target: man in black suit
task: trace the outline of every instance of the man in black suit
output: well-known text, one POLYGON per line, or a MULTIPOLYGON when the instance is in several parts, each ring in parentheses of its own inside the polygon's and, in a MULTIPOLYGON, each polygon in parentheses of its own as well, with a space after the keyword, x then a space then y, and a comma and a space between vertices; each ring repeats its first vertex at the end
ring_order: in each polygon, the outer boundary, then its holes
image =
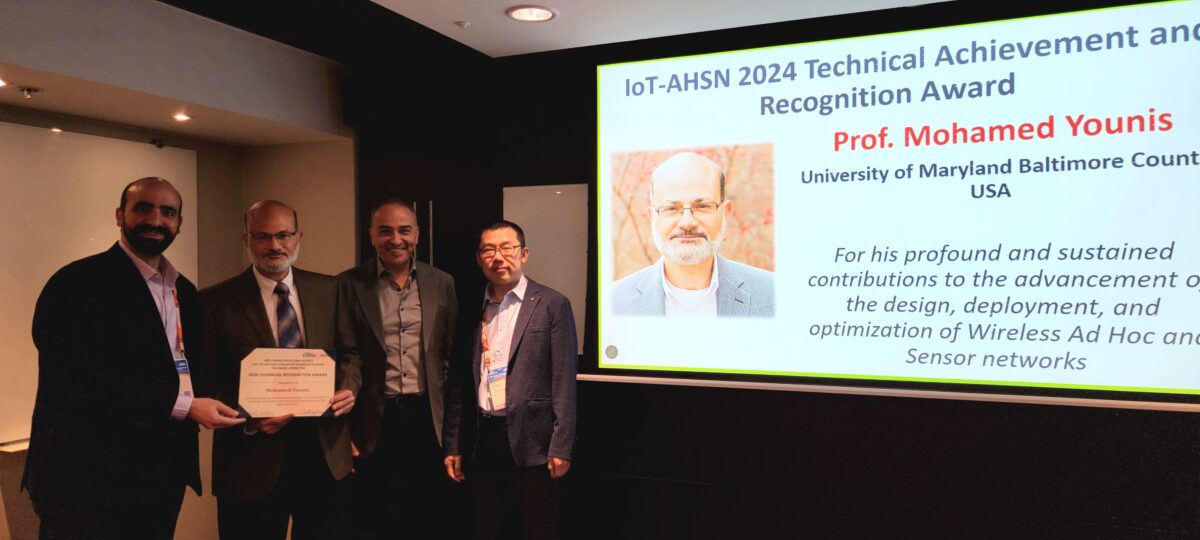
POLYGON ((343 305, 354 327, 363 362, 363 385, 351 420, 354 440, 361 455, 353 485, 353 535, 363 539, 404 536, 406 531, 446 530, 445 516, 448 482, 441 474, 441 438, 445 384, 457 315, 457 303, 453 277, 439 269, 414 259, 419 233, 414 210, 404 201, 390 199, 376 206, 371 215, 370 237, 376 254, 366 262, 339 275, 340 294, 347 299, 343 305))
POLYGON ((463 481, 469 471, 475 497, 475 517, 477 538, 558 538, 557 480, 568 472, 575 443, 577 346, 573 314, 567 297, 524 276, 523 265, 530 256, 523 231, 516 223, 501 221, 490 225, 481 232, 475 260, 488 280, 479 323, 475 328, 469 373, 463 373, 466 361, 456 366, 446 413, 444 467, 452 480, 463 481), (475 427, 475 445, 467 446, 462 442, 464 428, 475 427))
POLYGON ((290 416, 253 420, 240 430, 227 430, 215 434, 213 445, 213 491, 218 500, 218 522, 221 539, 284 540, 292 517, 292 539, 332 540, 346 537, 346 480, 352 466, 349 428, 344 415, 352 409, 360 382, 359 361, 349 325, 337 323, 337 285, 333 277, 293 267, 303 236, 296 211, 280 201, 268 200, 253 204, 246 212, 243 240, 253 265, 244 272, 200 292, 205 316, 205 383, 201 390, 231 406, 238 405, 241 360, 259 347, 325 349, 337 362, 336 392, 329 398, 333 418, 294 418, 290 416))
POLYGON ((39 378, 29 451, 22 486, 27 489, 41 522, 42 539, 172 539, 186 485, 200 493, 196 422, 212 429, 241 424, 236 411, 214 400, 193 397, 189 363, 200 341, 200 310, 196 289, 162 254, 178 233, 182 219, 182 200, 177 190, 162 178, 148 177, 134 181, 124 188, 115 216, 121 239, 105 252, 70 263, 52 276, 38 299, 33 320, 33 338, 39 352, 39 378))

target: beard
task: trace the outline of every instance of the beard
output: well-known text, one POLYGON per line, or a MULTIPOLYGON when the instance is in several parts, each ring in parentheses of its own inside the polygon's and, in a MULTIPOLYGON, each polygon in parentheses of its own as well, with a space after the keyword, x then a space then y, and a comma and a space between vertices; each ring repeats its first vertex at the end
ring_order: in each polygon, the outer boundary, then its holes
POLYGON ((144 224, 129 228, 122 223, 122 231, 129 245, 138 253, 150 256, 159 256, 171 245, 176 236, 168 228, 160 226, 153 226, 144 224), (162 239, 154 239, 141 236, 144 232, 156 232, 162 235, 162 239))
MULTIPOLYGON (((672 231, 672 238, 664 240, 656 233, 653 238, 656 247, 665 259, 674 263, 684 265, 693 265, 698 264, 713 256, 718 252, 726 233, 727 221, 723 219, 720 230, 715 238, 709 238, 706 231, 698 226, 694 229, 683 231, 678 230, 672 231), (703 234, 704 238, 698 239, 701 241, 677 242, 673 238, 681 233, 692 234, 703 234)), ((652 227, 657 231, 657 217, 652 227)))
POLYGON ((272 252, 266 255, 283 253, 287 258, 283 261, 276 263, 269 261, 265 258, 256 258, 254 254, 248 247, 247 252, 254 265, 258 266, 261 270, 271 273, 282 273, 291 268, 294 263, 298 258, 300 248, 297 244, 294 250, 289 254, 283 251, 272 252))

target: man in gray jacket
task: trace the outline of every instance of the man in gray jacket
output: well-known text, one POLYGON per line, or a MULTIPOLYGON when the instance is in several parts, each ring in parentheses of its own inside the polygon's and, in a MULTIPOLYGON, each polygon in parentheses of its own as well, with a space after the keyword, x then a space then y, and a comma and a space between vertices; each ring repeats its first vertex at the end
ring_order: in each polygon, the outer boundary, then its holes
POLYGON ((725 175, 716 164, 699 154, 684 151, 664 161, 652 174, 650 185, 652 237, 662 257, 655 263, 616 282, 613 286, 612 301, 617 315, 674 315, 774 317, 774 273, 723 258, 717 253, 724 238, 733 202, 725 198, 725 175))

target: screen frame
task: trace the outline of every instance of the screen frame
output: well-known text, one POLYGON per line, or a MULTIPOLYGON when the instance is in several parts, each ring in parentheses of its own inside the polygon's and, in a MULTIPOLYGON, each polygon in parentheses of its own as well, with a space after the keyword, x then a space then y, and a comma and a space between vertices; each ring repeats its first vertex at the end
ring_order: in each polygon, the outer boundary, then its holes
MULTIPOLYGON (((600 367, 604 347, 600 339, 600 261, 593 243, 590 288, 592 299, 584 351, 580 358, 578 380, 587 382, 664 385, 877 396, 1189 412, 1200 412, 1200 394, 1087 389, 998 381, 962 383, 933 380, 833 376, 779 375, 718 370, 659 368, 600 367)), ((1072 2, 1050 6, 1034 3, 1014 3, 990 6, 982 14, 975 11, 982 6, 966 6, 962 3, 943 3, 705 33, 643 41, 638 43, 662 42, 664 53, 627 55, 594 64, 596 91, 596 171, 595 198, 603 197, 600 181, 600 69, 623 64, 663 61, 768 48, 955 27, 1152 4, 1176 3, 1147 1, 1121 2, 1072 2), (705 36, 720 36, 707 47, 705 36), (795 35, 809 35, 807 40, 794 40, 795 35), (687 40, 688 47, 674 46, 681 40, 687 40), (808 34, 797 29, 816 30, 808 34)), ((591 204, 592 242, 598 242, 601 219, 599 204, 591 204)))

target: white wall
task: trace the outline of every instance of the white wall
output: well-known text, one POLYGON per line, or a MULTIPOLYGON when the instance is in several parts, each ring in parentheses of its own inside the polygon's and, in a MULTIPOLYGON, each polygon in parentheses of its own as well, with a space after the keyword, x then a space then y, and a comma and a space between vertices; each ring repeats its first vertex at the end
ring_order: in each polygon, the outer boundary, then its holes
POLYGON ((587 184, 518 187, 506 187, 503 191, 504 218, 520 225, 525 234, 530 255, 524 269, 531 278, 564 294, 570 300, 575 320, 579 354, 582 354, 586 308, 588 247, 588 225, 590 217, 587 184))
POLYGON ((33 309, 43 285, 54 272, 71 261, 106 250, 120 237, 114 214, 122 188, 131 181, 145 176, 159 176, 171 181, 185 201, 180 233, 166 254, 185 276, 196 276, 198 245, 195 224, 189 217, 194 208, 186 202, 196 200, 196 152, 171 148, 158 149, 150 145, 68 132, 54 133, 42 128, 0 123, 0 202, 0 253, 6 254, 0 264, 0 354, 0 443, 27 438, 37 379, 37 355, 30 335, 33 309))

